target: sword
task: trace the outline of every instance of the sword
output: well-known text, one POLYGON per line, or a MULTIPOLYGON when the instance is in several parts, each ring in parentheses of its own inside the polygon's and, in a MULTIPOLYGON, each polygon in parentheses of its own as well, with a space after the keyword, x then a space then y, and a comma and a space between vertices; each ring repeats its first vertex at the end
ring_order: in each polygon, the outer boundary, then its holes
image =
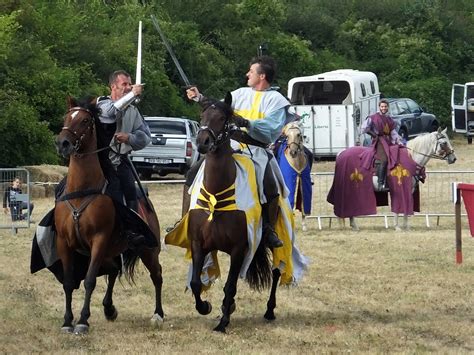
MULTIPOLYGON (((153 14, 151 17, 152 21, 162 40, 178 71, 181 78, 186 86, 186 90, 187 89, 194 86, 190 82, 188 78, 175 55, 174 52, 167 39, 160 27, 156 18, 153 14)), ((197 101, 200 99, 196 97, 192 100, 197 101)))
POLYGON ((136 85, 140 85, 141 83, 141 71, 142 51, 142 21, 139 21, 138 38, 137 58, 136 69, 136 78, 135 76, 136 81, 136 85))

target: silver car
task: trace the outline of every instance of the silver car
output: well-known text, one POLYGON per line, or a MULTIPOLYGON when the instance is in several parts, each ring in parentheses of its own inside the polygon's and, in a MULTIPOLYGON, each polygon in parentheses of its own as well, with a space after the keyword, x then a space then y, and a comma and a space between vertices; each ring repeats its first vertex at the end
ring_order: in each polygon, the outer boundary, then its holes
POLYGON ((165 176, 169 173, 174 173, 185 174, 194 163, 198 160, 199 156, 196 146, 196 138, 200 123, 186 118, 166 117, 145 117, 146 122, 150 128, 152 140, 148 146, 141 150, 132 152, 130 158, 138 172, 141 174, 142 178, 149 179, 153 173, 157 173, 161 176, 165 176))

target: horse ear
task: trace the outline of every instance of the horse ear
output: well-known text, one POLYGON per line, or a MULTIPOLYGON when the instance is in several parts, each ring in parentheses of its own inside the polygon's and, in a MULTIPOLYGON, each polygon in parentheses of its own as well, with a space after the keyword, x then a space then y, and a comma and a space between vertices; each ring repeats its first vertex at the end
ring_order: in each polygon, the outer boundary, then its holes
POLYGON ((440 126, 438 129, 438 133, 441 133, 442 132, 442 128, 440 126))
POLYGON ((77 102, 73 97, 68 95, 66 101, 67 99, 67 106, 69 110, 71 108, 77 106, 77 102))
POLYGON ((232 104, 232 94, 228 91, 225 96, 224 101, 227 105, 231 106, 232 104))
POLYGON ((92 105, 96 105, 97 103, 97 98, 99 98, 94 96, 90 98, 90 104, 92 105))

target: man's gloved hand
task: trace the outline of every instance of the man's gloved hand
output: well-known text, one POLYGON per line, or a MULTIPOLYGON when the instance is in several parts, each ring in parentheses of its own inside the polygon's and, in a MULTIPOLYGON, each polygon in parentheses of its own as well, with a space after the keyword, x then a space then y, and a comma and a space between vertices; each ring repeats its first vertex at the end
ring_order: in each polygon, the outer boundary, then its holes
POLYGON ((249 126, 249 120, 246 119, 240 116, 236 115, 234 117, 234 123, 239 127, 243 127, 248 128, 249 126))

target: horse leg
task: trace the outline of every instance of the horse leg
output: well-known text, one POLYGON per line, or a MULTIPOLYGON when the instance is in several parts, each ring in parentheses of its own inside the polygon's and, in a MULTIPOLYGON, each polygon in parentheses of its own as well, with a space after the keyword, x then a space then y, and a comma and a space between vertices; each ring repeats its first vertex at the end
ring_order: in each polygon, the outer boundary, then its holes
POLYGON ((86 276, 84 280, 85 296, 82 310, 81 311, 81 316, 78 322, 74 328, 74 334, 84 334, 88 332, 89 326, 88 320, 90 316, 90 307, 91 297, 96 285, 96 279, 100 266, 101 260, 103 259, 103 255, 104 249, 102 244, 98 243, 92 246, 91 251, 91 257, 88 270, 86 276))
POLYGON ((65 307, 64 322, 61 328, 61 332, 72 333, 74 329, 73 324, 73 320, 74 318, 72 310, 72 295, 74 288, 74 277, 73 262, 74 264, 73 255, 73 251, 67 247, 66 243, 63 239, 58 237, 57 240, 57 249, 58 253, 61 257, 61 261, 63 266, 63 288, 65 296, 65 307))
POLYGON ((264 316, 265 319, 271 321, 276 319, 274 312, 274 310, 276 307, 276 291, 281 274, 280 270, 277 268, 275 268, 272 273, 272 282, 271 291, 269 299, 267 303, 267 310, 264 316))
POLYGON ((302 231, 305 232, 307 231, 307 227, 305 219, 306 216, 303 213, 302 215, 302 231))
POLYGON ((235 300, 234 298, 236 294, 239 275, 245 256, 244 250, 237 250, 232 253, 231 258, 230 266, 228 276, 224 289, 224 297, 221 309, 223 313, 221 319, 219 323, 214 329, 214 331, 218 331, 224 333, 227 326, 230 322, 230 315, 234 312, 235 308, 235 300))
POLYGON ((395 213, 394 216, 394 227, 396 231, 401 231, 401 229, 399 225, 399 217, 398 213, 395 213))
POLYGON ((102 302, 104 309, 104 314, 106 319, 110 321, 114 321, 117 317, 118 313, 113 303, 113 291, 114 287, 119 271, 120 270, 116 269, 109 273, 107 281, 108 282, 107 287, 106 293, 102 302))
POLYGON ((160 326, 163 324, 164 312, 162 308, 162 286, 163 282, 162 273, 162 268, 159 262, 159 252, 158 248, 151 250, 145 250, 140 256, 141 259, 145 266, 148 270, 155 289, 155 308, 154 313, 150 321, 153 325, 160 326))
POLYGON ((195 307, 198 312, 202 315, 207 315, 212 311, 212 307, 211 303, 207 301, 203 301, 201 297, 202 284, 200 276, 204 263, 204 255, 202 250, 196 250, 196 248, 193 248, 192 253, 192 276, 190 284, 195 300, 195 307))
POLYGON ((359 231, 359 228, 356 222, 356 221, 355 217, 350 217, 350 225, 353 231, 359 231))
POLYGON ((405 214, 403 217, 403 228, 404 230, 408 230, 409 229, 408 224, 408 215, 405 214))
POLYGON ((337 218, 339 229, 344 229, 345 227, 345 218, 337 217, 337 218))

